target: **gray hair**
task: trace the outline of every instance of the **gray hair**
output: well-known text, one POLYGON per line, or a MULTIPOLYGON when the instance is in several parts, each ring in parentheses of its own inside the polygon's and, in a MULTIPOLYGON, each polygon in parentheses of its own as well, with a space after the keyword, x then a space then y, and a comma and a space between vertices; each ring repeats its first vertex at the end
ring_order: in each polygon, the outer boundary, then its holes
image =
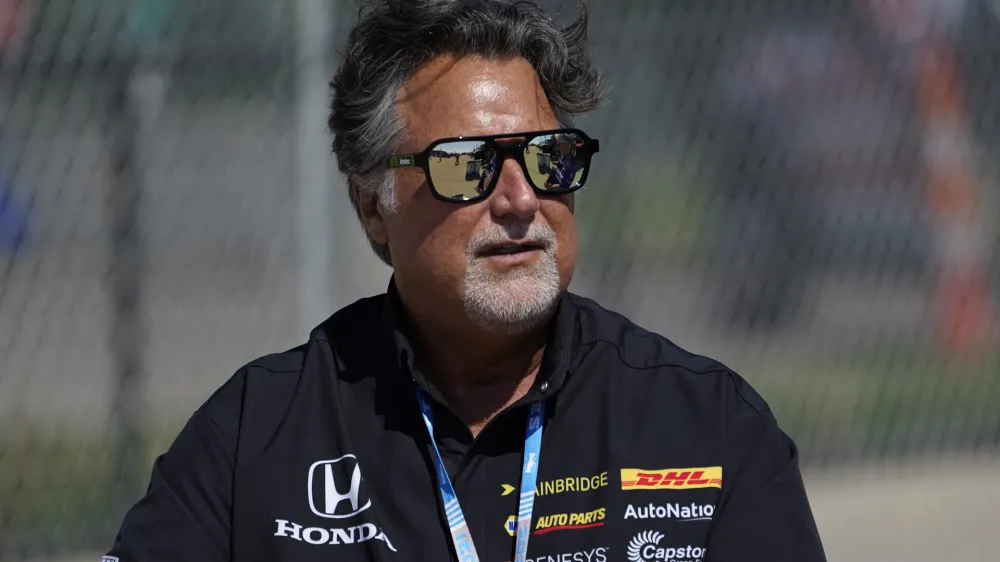
MULTIPOLYGON (((358 21, 350 32, 344 61, 331 83, 333 95, 329 124, 339 168, 347 178, 349 198, 360 219, 360 208, 351 186, 356 185, 362 192, 378 196, 380 208, 388 214, 395 210, 396 200, 392 173, 383 163, 402 142, 404 126, 396 112, 397 95, 407 80, 422 66, 440 56, 479 56, 496 59, 524 58, 532 65, 560 123, 568 126, 572 117, 596 109, 605 95, 603 83, 587 52, 587 9, 581 0, 579 16, 567 27, 562 28, 532 0, 361 0, 358 21)), ((392 265, 388 247, 377 243, 369 236, 369 241, 376 254, 388 265, 392 265)))

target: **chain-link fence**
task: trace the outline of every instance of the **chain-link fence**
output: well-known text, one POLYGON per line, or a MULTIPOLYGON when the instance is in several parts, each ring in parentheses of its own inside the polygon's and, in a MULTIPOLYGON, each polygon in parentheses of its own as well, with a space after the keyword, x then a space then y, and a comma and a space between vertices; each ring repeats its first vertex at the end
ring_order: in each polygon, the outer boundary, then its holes
MULTIPOLYGON (((807 467, 917 453, 942 455, 1000 444, 1000 370, 994 302, 1000 282, 997 200, 1000 156, 1000 3, 988 0, 675 0, 591 0, 594 56, 613 87, 609 104, 580 125, 603 143, 589 187, 578 196, 582 262, 572 287, 694 351, 719 358, 750 379, 800 446, 807 467)), ((153 456, 164 449, 187 416, 240 365, 257 356, 297 345, 317 318, 302 313, 318 301, 336 308, 385 286, 389 272, 370 255, 336 176, 329 175, 322 90, 337 62, 336 50, 354 16, 352 3, 329 0, 4 0, 0 2, 0 112, 0 561, 107 546, 126 507, 141 494, 153 456), (312 227, 328 230, 328 241, 302 248, 312 227)))

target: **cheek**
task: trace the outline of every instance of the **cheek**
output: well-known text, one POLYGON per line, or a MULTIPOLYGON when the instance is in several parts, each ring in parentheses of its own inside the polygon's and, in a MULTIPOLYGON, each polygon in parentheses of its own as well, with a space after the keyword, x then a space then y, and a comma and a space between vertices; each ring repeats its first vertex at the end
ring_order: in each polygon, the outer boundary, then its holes
POLYGON ((577 258, 578 246, 577 231, 576 231, 575 223, 571 223, 563 228, 559 231, 559 248, 557 258, 561 266, 571 269, 575 266, 577 258))
POLYGON ((561 238, 565 235, 571 235, 575 239, 576 228, 575 219, 575 202, 574 193, 561 197, 543 200, 541 207, 544 216, 547 222, 554 228, 561 238))
POLYGON ((452 206, 436 200, 431 196, 427 200, 418 194, 392 218, 391 237, 391 246, 400 256, 393 258, 401 274, 408 275, 434 285, 452 285, 463 282, 467 265, 466 248, 470 233, 474 231, 473 208, 452 206))
POLYGON ((471 229, 458 217, 452 216, 446 216, 430 225, 426 235, 417 249, 421 259, 425 260, 432 267, 439 268, 460 267, 464 271, 466 259, 465 257, 468 240, 467 232, 471 229))
POLYGON ((577 233, 574 221, 570 221, 568 224, 563 226, 558 232, 559 248, 556 256, 556 260, 560 278, 560 285, 564 290, 568 287, 574 275, 578 258, 578 250, 577 233))
POLYGON ((571 268, 575 265, 577 253, 577 231, 574 210, 574 199, 572 194, 565 197, 545 202, 551 204, 545 213, 546 219, 550 225, 556 232, 559 244, 558 259, 561 266, 571 268))
POLYGON ((390 237, 390 246, 399 253, 402 260, 411 259, 434 236, 438 224, 445 219, 446 212, 430 193, 422 175, 410 174, 401 181, 397 177, 397 212, 385 218, 390 237))

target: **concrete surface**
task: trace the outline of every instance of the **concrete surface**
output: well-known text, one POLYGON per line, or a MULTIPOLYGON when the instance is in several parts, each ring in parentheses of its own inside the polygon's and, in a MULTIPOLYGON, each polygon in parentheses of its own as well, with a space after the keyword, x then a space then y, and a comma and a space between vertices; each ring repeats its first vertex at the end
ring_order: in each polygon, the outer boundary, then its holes
POLYGON ((936 562, 940 561, 995 562, 1000 559, 1000 513, 996 510, 1000 502, 1000 456, 996 454, 927 460, 911 460, 904 463, 874 467, 859 466, 805 475, 817 521, 831 562, 936 562))

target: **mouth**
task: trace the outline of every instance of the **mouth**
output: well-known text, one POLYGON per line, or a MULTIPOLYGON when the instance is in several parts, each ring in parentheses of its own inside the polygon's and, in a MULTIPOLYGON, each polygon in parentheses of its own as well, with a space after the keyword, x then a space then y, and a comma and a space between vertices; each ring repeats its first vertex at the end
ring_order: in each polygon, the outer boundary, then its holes
POLYGON ((510 242, 493 245, 487 247, 477 252, 478 257, 506 256, 510 256, 544 250, 545 246, 541 243, 530 241, 517 243, 510 242))

